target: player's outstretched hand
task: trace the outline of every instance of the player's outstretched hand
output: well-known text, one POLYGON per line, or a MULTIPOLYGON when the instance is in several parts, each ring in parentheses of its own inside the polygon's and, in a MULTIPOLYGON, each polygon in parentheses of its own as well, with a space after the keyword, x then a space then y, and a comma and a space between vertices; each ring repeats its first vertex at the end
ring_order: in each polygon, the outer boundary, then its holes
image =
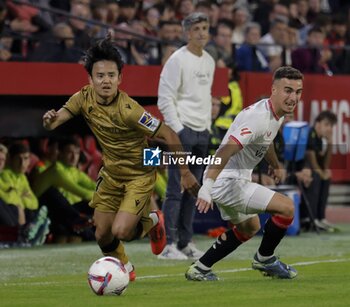
POLYGON ((198 198, 195 205, 196 205, 199 212, 202 213, 207 213, 210 208, 213 209, 213 204, 211 194, 212 186, 214 182, 212 179, 205 179, 202 186, 199 191, 198 194, 198 198))
POLYGON ((213 211, 213 202, 208 202, 202 199, 203 198, 198 198, 195 205, 196 205, 199 212, 200 213, 207 213, 211 208, 213 211))
POLYGON ((189 171, 187 172, 181 176, 181 185, 183 189, 188 191, 189 193, 195 197, 197 196, 200 186, 197 180, 193 174, 189 171))
POLYGON ((57 114, 56 110, 52 109, 48 111, 43 115, 43 125, 45 128, 50 126, 55 120, 57 118, 57 114))

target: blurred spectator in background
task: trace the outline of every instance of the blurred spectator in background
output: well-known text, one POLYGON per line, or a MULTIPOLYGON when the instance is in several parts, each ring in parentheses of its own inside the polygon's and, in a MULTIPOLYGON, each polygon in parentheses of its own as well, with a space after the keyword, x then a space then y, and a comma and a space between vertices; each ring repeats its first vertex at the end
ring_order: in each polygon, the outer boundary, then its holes
POLYGON ((332 74, 331 67, 330 69, 329 63, 332 57, 332 54, 330 50, 324 48, 324 43, 325 35, 321 28, 317 27, 313 27, 308 31, 307 46, 298 48, 292 52, 292 66, 298 69, 304 73, 323 73, 332 74))
POLYGON ((195 11, 195 7, 193 1, 191 0, 180 0, 179 2, 178 15, 178 19, 182 20, 195 11))
POLYGON ((288 24, 289 13, 288 6, 283 3, 279 3, 278 0, 261 0, 258 7, 254 13, 254 21, 260 24, 262 31, 262 35, 264 35, 270 31, 274 20, 277 19, 283 19, 288 24))
MULTIPOLYGON (((91 4, 91 17, 93 20, 101 23, 106 24, 108 23, 108 8, 107 3, 103 0, 94 0, 91 4)), ((93 24, 90 27, 89 33, 91 37, 95 39, 99 39, 103 38, 107 35, 108 31, 108 28, 93 24)))
MULTIPOLYGON (((12 189, 10 185, 2 179, 0 175, 0 225, 13 226, 23 226, 25 223, 25 219, 24 208, 18 205, 8 203, 5 201, 10 201, 16 199, 10 195, 17 192, 13 189, 12 189)), ((1 174, 5 166, 8 151, 6 146, 0 143, 0 174, 1 174)))
POLYGON ((28 61, 45 62, 68 62, 77 63, 83 55, 83 51, 75 46, 74 35, 73 31, 70 25, 66 23, 57 23, 53 28, 51 32, 46 36, 45 40, 40 41, 38 45, 28 56, 28 61))
POLYGON ((260 48, 266 58, 268 59, 270 71, 274 71, 283 64, 284 60, 282 57, 283 48, 288 42, 288 27, 287 23, 285 19, 275 19, 271 24, 269 32, 263 36, 260 40, 260 44, 262 44, 260 48))
POLYGON ((210 133, 210 138, 209 142, 208 151, 209 155, 215 155, 215 153, 221 143, 222 139, 222 134, 219 128, 215 125, 215 121, 219 115, 220 113, 222 103, 221 102, 220 97, 212 97, 212 114, 211 112, 212 119, 212 123, 210 133))
POLYGON ((106 0, 107 8, 108 11, 107 16, 107 23, 113 26, 117 24, 117 22, 120 12, 120 10, 118 2, 115 0, 106 0))
POLYGON ((49 232, 50 221, 47 217, 47 207, 42 205, 39 209, 39 203, 30 186, 26 175, 30 162, 30 151, 29 147, 21 142, 14 142, 9 146, 7 167, 2 171, 0 171, 0 188, 3 192, 1 197, 6 204, 12 204, 16 206, 18 211, 18 224, 20 227, 19 239, 20 241, 34 245, 41 245, 45 242, 46 236, 49 232))
POLYGON ((135 0, 120 0, 119 2, 118 0, 119 8, 119 15, 117 23, 119 24, 122 23, 128 23, 128 24, 135 18, 137 11, 137 1, 135 0))
MULTIPOLYGON (((91 41, 91 38, 89 34, 88 22, 83 20, 81 20, 74 18, 69 18, 69 24, 73 30, 75 46, 80 49, 83 50, 87 49, 90 45, 91 41)), ((71 6, 70 14, 74 16, 80 17, 86 19, 90 19, 91 17, 91 11, 89 6, 81 4, 75 4, 71 6)))
POLYGON ((238 71, 269 71, 269 67, 268 62, 264 55, 257 46, 261 38, 261 26, 257 23, 253 22, 247 24, 245 31, 245 40, 244 44, 237 49, 235 55, 236 63, 238 71))
POLYGON ((88 175, 78 169, 78 165, 80 154, 80 145, 78 139, 73 137, 68 137, 59 141, 53 140, 49 142, 45 165, 42 163, 38 165, 36 174, 33 177, 32 183, 33 189, 41 204, 47 204, 50 218, 52 221, 52 231, 55 237, 55 242, 64 243, 81 241, 81 239, 90 240, 94 238, 90 223, 93 213, 93 209, 88 206, 88 202, 92 199, 92 195, 95 189, 96 184, 88 175), (59 160, 55 161, 56 157, 59 160))
POLYGON ((228 96, 221 97, 221 105, 220 112, 214 123, 220 133, 222 139, 231 125, 233 120, 242 109, 243 107, 243 99, 239 83, 239 79, 240 79, 238 71, 235 65, 231 65, 228 70, 228 74, 229 82, 228 84, 229 94, 228 96))
POLYGON ((234 28, 232 36, 232 43, 237 44, 242 44, 244 41, 244 32, 250 17, 247 9, 243 7, 235 7, 233 10, 232 15, 232 19, 234 26, 234 28))
MULTIPOLYGON (((38 15, 45 23, 51 27, 54 25, 54 16, 49 10, 39 9, 39 11, 38 15)), ((50 9, 51 5, 51 1, 49 0, 29 0, 28 2, 32 4, 37 5, 44 8, 50 9)))
MULTIPOLYGON (((331 177, 330 165, 331 161, 333 140, 333 128, 337 122, 337 118, 335 114, 327 110, 328 111, 323 111, 316 117, 314 125, 309 133, 306 155, 306 163, 311 167, 313 178, 311 185, 305 189, 307 198, 308 199, 315 218, 316 218, 315 223, 318 228, 332 232, 334 231, 334 226, 332 225, 326 220, 325 215, 329 192, 331 177)), ((308 228, 310 221, 307 214, 305 203, 302 202, 300 207, 301 223, 303 228, 308 228)))
POLYGON ((144 14, 144 19, 143 23, 145 30, 145 34, 152 36, 157 37, 158 33, 158 27, 160 19, 160 13, 157 7, 151 7, 145 11, 144 14))
POLYGON ((213 58, 215 62, 217 67, 225 67, 232 66, 233 58, 233 46, 231 40, 232 40, 233 30, 234 25, 230 20, 224 19, 219 19, 214 36, 212 40, 205 48, 205 49, 213 58))
POLYGON ((234 6, 232 1, 226 0, 219 3, 218 21, 220 19, 225 19, 232 20, 232 13, 234 6))
MULTIPOLYGON (((308 0, 297 0, 295 1, 296 9, 296 13, 294 10, 294 6, 292 8, 292 12, 290 6, 290 18, 289 22, 290 26, 294 27, 295 28, 300 29, 307 25, 308 23, 307 18, 307 14, 309 7, 308 0)), ((292 2, 291 6, 292 5, 294 5, 292 2)))
POLYGON ((345 48, 344 48, 347 43, 349 43, 348 39, 349 33, 347 27, 347 21, 345 17, 341 15, 335 15, 332 20, 332 29, 328 34, 326 38, 326 45, 329 45, 331 47, 332 57, 332 62, 335 66, 336 72, 344 73, 348 73, 350 68, 348 64, 350 60, 346 58, 349 56, 349 51, 345 48))

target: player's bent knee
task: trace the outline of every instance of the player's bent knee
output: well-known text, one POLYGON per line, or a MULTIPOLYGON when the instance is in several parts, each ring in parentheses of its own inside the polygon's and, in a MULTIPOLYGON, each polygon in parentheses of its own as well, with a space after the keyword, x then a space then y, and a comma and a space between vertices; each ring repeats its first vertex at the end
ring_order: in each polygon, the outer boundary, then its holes
POLYGON ((120 240, 125 241, 130 241, 133 239, 133 235, 131 231, 130 233, 130 230, 124 227, 118 226, 113 226, 112 228, 112 232, 113 236, 120 240))
POLYGON ((294 216, 294 204, 292 200, 288 198, 287 198, 283 206, 283 213, 282 211, 281 215, 286 217, 293 218, 294 216))

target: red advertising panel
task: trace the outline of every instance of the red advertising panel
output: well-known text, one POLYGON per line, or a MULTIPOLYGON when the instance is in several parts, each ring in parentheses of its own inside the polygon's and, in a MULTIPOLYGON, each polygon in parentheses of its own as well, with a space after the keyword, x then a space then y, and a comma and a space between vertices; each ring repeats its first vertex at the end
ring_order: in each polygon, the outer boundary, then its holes
MULTIPOLYGON (((0 65, 0 95, 71 95, 88 83, 88 77, 82 65, 65 63, 18 63, 2 62, 0 65)), ((156 97, 157 95, 159 78, 161 70, 161 66, 140 66, 126 65, 123 70, 121 89, 125 90, 130 96, 156 97)), ((228 94, 227 83, 228 78, 227 69, 218 69, 217 68, 215 73, 214 83, 212 89, 214 96, 224 96, 228 94)))

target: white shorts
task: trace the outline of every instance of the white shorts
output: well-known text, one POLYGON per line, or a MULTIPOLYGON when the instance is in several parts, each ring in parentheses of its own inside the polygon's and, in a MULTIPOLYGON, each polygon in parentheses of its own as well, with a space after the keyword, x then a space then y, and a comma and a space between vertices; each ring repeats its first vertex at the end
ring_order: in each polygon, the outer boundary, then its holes
POLYGON ((214 201, 218 207, 223 220, 231 221, 234 224, 238 224, 250 218, 255 216, 259 213, 264 213, 267 206, 275 193, 275 192, 261 185, 245 180, 233 178, 220 178, 215 181, 211 195, 214 201))

